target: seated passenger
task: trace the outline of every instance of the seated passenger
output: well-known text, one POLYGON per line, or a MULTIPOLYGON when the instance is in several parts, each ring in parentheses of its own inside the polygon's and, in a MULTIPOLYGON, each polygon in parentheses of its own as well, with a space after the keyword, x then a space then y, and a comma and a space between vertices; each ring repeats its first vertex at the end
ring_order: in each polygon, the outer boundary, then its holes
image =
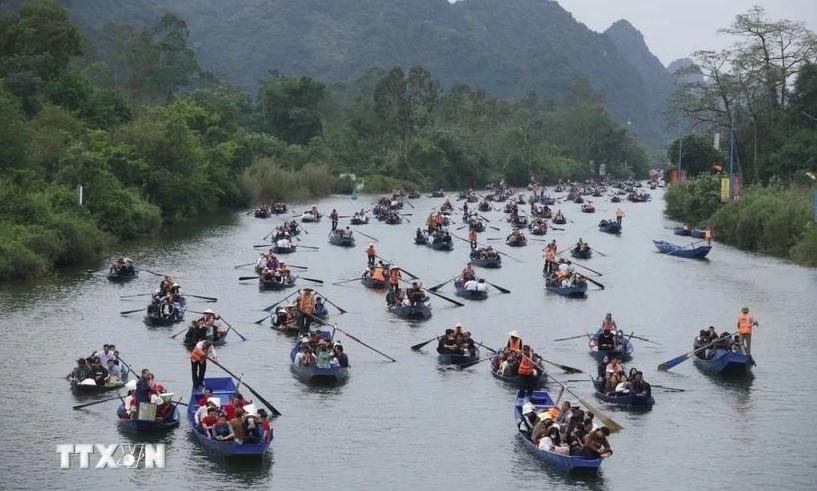
POLYGON ((236 438, 232 426, 227 421, 226 414, 222 413, 218 417, 217 422, 212 429, 212 434, 215 440, 222 442, 232 441, 236 438))

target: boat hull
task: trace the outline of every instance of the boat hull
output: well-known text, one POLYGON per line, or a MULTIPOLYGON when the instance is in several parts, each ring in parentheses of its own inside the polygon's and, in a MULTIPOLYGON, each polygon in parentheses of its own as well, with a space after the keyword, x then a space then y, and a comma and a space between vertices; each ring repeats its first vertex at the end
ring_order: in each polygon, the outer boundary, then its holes
POLYGON ((388 288, 390 286, 386 280, 375 280, 367 276, 362 276, 361 281, 362 285, 366 287, 366 288, 379 290, 388 288))
POLYGON ((101 385, 86 385, 80 384, 73 380, 71 382, 71 389, 74 394, 79 395, 91 395, 109 392, 123 388, 126 382, 119 382, 115 384, 101 385))
POLYGON ((274 280, 266 280, 262 278, 259 278, 259 290, 264 291, 278 291, 293 287, 295 284, 294 278, 292 281, 286 281, 282 283, 278 281, 274 280))
POLYGON ((692 259, 702 259, 706 257, 713 247, 710 246, 700 246, 692 248, 688 248, 680 246, 664 241, 652 240, 659 253, 671 256, 692 259))
POLYGON ((592 256, 592 251, 593 250, 589 249, 583 251, 579 250, 575 249, 571 249, 571 256, 578 259, 590 259, 592 256))
MULTIPOLYGON (((309 366, 299 366, 294 363, 295 358, 301 347, 301 343, 299 338, 294 345, 290 354, 291 366, 291 370, 296 377, 302 382, 306 384, 337 385, 345 383, 349 378, 350 372, 348 367, 331 366, 327 367, 309 366)), ((330 331, 321 331, 322 335, 331 342, 332 338, 330 331)))
POLYGON ((598 350, 597 345, 598 338, 601 332, 600 328, 588 341, 588 347, 592 356, 600 363, 606 355, 610 360, 614 357, 624 362, 628 361, 632 358, 634 350, 634 345, 625 335, 626 344, 622 351, 612 350, 598 350))
POLYGON ((593 381, 595 388, 595 394, 597 398, 607 403, 623 407, 632 408, 639 408, 646 409, 651 408, 655 403, 653 396, 641 396, 633 394, 622 394, 611 396, 604 393, 604 382, 597 379, 593 381))
POLYGON ((133 274, 127 274, 109 271, 106 276, 107 279, 112 282, 126 282, 138 277, 139 271, 138 269, 135 269, 133 274))
POLYGON ((169 431, 179 426, 181 415, 177 404, 170 416, 161 421, 151 420, 125 419, 118 416, 124 412, 124 405, 120 404, 115 413, 118 420, 118 425, 121 430, 131 433, 160 433, 169 431))
POLYGON ((430 305, 422 304, 417 305, 410 305, 388 306, 388 311, 400 318, 419 320, 426 320, 432 318, 432 311, 430 305))
POLYGON ((441 242, 433 243, 435 242, 430 242, 426 244, 432 249, 438 251, 453 251, 453 241, 448 242, 441 242))
POLYGON ((729 376, 741 376, 749 374, 754 365, 754 361, 751 356, 738 352, 732 352, 721 349, 717 349, 713 357, 704 359, 694 356, 694 363, 704 372, 709 374, 729 376))
POLYGON ((463 283, 458 279, 454 281, 455 292, 456 291, 456 296, 470 300, 484 300, 488 298, 488 291, 486 290, 481 291, 465 290, 463 287, 463 283))
POLYGON ((603 232, 616 235, 621 234, 622 228, 615 220, 602 220, 599 224, 599 230, 603 232))
POLYGON ((438 359, 439 363, 449 365, 461 365, 476 361, 480 358, 479 354, 479 350, 476 350, 475 356, 455 354, 442 353, 438 353, 438 359))
POLYGON ((329 238, 329 243, 333 245, 344 247, 355 247, 355 239, 352 237, 342 237, 335 234, 330 233, 329 238))
POLYGON ((501 257, 484 258, 480 258, 472 256, 470 256, 470 260, 474 266, 482 267, 492 269, 497 269, 502 267, 501 257))

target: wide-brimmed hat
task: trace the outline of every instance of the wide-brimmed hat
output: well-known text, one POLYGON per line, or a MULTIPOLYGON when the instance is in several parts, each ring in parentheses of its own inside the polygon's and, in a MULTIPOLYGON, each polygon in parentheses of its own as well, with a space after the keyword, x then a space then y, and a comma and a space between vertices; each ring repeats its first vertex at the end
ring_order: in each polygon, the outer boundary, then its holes
POLYGON ((515 330, 513 330, 508 333, 508 336, 519 338, 520 337, 519 333, 515 330))

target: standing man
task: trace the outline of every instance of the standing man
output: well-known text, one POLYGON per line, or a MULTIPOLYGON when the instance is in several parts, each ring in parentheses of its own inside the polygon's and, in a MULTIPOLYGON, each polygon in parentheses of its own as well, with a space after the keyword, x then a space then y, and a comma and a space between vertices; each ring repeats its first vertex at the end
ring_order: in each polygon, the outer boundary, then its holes
POLYGON ((330 215, 331 221, 331 229, 332 231, 336 230, 338 222, 339 217, 337 212, 336 209, 333 209, 330 215))
POLYGON ((526 390, 528 397, 532 396, 536 383, 537 374, 532 356, 533 356, 531 349, 529 345, 524 345, 522 349, 522 357, 520 361, 519 367, 517 372, 520 378, 520 390, 526 390))
POLYGON ((749 313, 749 307, 744 306, 741 313, 738 318, 737 323, 738 332, 741 350, 747 355, 750 355, 751 345, 751 338, 753 326, 757 326, 758 322, 749 313))
POLYGON ((471 247, 472 252, 473 251, 477 249, 477 233, 474 227, 472 226, 469 230, 469 234, 468 236, 471 247))
POLYGON ((623 211, 619 208, 616 211, 616 220, 618 225, 621 226, 622 220, 625 215, 623 211))
POLYGON ((402 277, 402 275, 399 267, 394 266, 390 269, 389 278, 389 282, 391 286, 391 291, 396 292, 399 288, 399 282, 402 277))
POLYGON ((300 334, 304 334, 308 333, 311 326, 312 318, 315 311, 315 299, 312 289, 308 288, 304 288, 296 302, 297 307, 300 314, 298 319, 299 331, 300 334))
POLYGON ((368 247, 366 251, 368 260, 368 266, 373 268, 375 264, 376 252, 375 248, 374 243, 369 243, 368 247))
POLYGON ((197 388, 203 385, 206 369, 206 364, 208 357, 217 361, 217 356, 211 342, 208 340, 202 340, 197 343, 191 352, 190 356, 193 387, 197 388))
POLYGON ((712 236, 711 228, 707 227, 704 232, 704 237, 707 242, 708 243, 706 244, 711 246, 712 236))

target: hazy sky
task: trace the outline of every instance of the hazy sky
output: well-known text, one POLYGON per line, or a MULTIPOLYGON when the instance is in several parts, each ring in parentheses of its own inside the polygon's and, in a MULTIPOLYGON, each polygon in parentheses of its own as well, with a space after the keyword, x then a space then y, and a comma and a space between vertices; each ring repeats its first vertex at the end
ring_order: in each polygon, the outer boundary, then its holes
POLYGON ((717 49, 729 47, 735 40, 724 34, 716 34, 717 29, 729 26, 736 14, 747 12, 752 6, 757 5, 764 7, 770 19, 786 19, 803 22, 813 31, 817 31, 817 0, 557 0, 560 5, 573 14, 574 18, 594 31, 605 31, 614 21, 624 18, 642 33, 649 48, 665 65, 698 49, 717 49))

